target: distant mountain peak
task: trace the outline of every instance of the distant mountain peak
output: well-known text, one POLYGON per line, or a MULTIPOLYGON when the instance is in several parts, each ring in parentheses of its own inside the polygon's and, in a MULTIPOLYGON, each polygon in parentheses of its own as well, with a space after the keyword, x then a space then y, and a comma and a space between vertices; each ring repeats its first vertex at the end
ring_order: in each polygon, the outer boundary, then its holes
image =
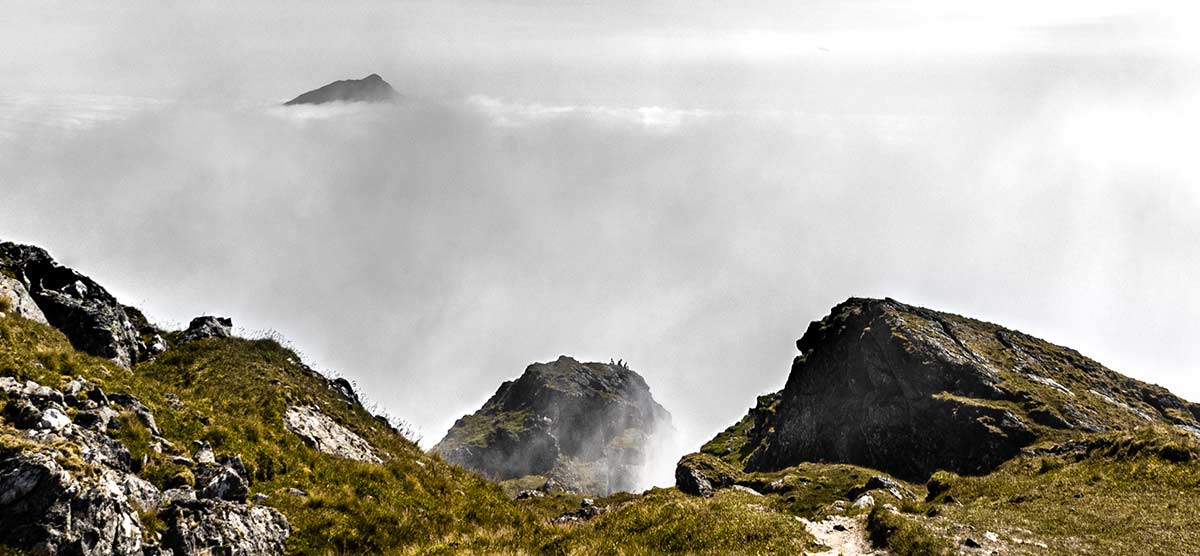
POLYGON ((304 93, 285 103, 285 105, 312 104, 321 104, 331 102, 395 102, 400 96, 390 84, 377 74, 373 73, 363 78, 355 80, 341 80, 333 82, 319 88, 304 93))

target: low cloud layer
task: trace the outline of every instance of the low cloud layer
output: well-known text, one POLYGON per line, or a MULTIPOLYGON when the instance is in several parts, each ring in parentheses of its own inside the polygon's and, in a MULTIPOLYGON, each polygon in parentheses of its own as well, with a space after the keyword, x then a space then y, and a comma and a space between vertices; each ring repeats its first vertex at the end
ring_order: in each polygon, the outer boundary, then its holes
MULTIPOLYGON (((1162 384, 1191 399, 1200 399, 1192 346, 1200 331, 1199 173, 1189 154, 1200 119, 1185 85, 1112 87, 1077 79, 1044 81, 1045 67, 1021 86, 1038 93, 1014 105, 986 95, 948 95, 947 109, 879 113, 711 103, 698 107, 532 103, 477 94, 463 100, 412 100, 396 106, 280 107, 207 102, 63 101, 34 118, 9 116, 0 135, 0 237, 44 246, 159 322, 179 325, 202 312, 228 315, 249 331, 278 330, 319 366, 355 380, 367 396, 418 428, 429 445, 528 364, 567 354, 582 360, 626 359, 644 376, 685 439, 677 450, 692 449, 742 415, 758 394, 781 388, 804 327, 848 296, 885 296, 995 321, 1074 347, 1127 374, 1162 384)), ((9 98, 0 114, 29 115, 9 98)), ((665 457, 658 482, 668 482, 672 457, 665 457)))

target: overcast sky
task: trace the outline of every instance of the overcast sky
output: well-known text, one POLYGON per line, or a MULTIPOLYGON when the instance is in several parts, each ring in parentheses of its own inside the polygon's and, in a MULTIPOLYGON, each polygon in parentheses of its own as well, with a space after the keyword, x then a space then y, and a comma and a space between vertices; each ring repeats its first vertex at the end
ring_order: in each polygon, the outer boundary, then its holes
POLYGON ((162 324, 178 326, 202 312, 229 316, 249 334, 275 329, 319 368, 352 378, 371 400, 418 427, 428 446, 528 364, 566 354, 589 360, 627 359, 676 419, 684 449, 692 449, 740 417, 759 394, 781 388, 806 325, 849 296, 883 296, 994 321, 1070 346, 1122 372, 1200 401, 1195 349, 1200 330, 1200 171, 1196 164, 1200 49, 1194 9, 1153 2, 928 2, 830 1, 729 3, 682 1, 179 2, 0 2, 0 238, 42 245, 162 324), (360 77, 378 72, 406 96, 399 106, 277 107, 279 102, 335 79, 360 77))

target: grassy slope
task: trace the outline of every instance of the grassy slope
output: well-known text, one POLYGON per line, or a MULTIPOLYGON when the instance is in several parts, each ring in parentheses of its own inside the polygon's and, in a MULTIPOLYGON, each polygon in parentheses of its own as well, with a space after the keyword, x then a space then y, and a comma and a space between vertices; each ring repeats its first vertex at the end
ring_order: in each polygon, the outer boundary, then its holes
MULTIPOLYGON (((75 351, 58 330, 9 315, 0 320, 0 376, 14 376, 58 388, 77 375, 100 384, 106 392, 131 392, 152 410, 164 437, 175 446, 160 454, 150 448, 150 434, 132 414, 124 414, 116 437, 127 444, 135 458, 148 460, 140 474, 161 487, 189 480, 186 468, 170 463, 170 455, 191 455, 193 439, 209 441, 217 454, 241 454, 255 480, 251 491, 271 496, 265 503, 282 511, 294 527, 287 552, 304 554, 787 554, 810 539, 788 515, 751 509, 755 497, 735 492, 708 499, 686 497, 673 490, 656 491, 646 496, 620 495, 600 501, 617 509, 583 524, 554 525, 550 519, 579 505, 578 497, 512 502, 500 487, 429 455, 360 408, 345 402, 323 379, 308 372, 293 353, 271 340, 213 339, 177 347, 130 371, 75 351), (313 451, 282 426, 282 415, 289 404, 311 404, 369 441, 386 460, 383 466, 349 461, 313 451), (286 493, 289 487, 308 492, 306 498, 286 493), (180 400, 173 407, 169 394, 180 400)), ((20 447, 17 431, 0 429, 0 444, 20 447)))

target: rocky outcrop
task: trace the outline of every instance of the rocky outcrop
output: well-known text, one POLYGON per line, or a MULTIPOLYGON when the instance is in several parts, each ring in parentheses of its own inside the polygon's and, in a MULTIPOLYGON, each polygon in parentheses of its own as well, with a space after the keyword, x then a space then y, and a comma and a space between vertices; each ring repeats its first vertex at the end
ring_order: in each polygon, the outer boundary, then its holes
POLYGON ((285 542, 290 534, 290 527, 283 515, 268 507, 238 504, 220 500, 199 499, 175 501, 159 514, 167 527, 162 539, 163 546, 178 555, 205 555, 220 554, 230 556, 251 556, 283 554, 285 542))
POLYGON ((1145 384, 1113 372, 1076 352, 997 325, 900 303, 893 300, 851 299, 835 307, 829 316, 812 324, 797 344, 799 351, 784 389, 776 395, 763 397, 746 418, 707 444, 702 451, 743 466, 746 471, 782 469, 805 461, 850 463, 882 470, 903 479, 923 481, 940 468, 962 474, 984 474, 1019 453, 1021 449, 1056 430, 1092 431, 1133 428, 1151 422, 1183 428, 1196 427, 1200 407, 1180 399, 1159 387, 1145 384))
POLYGON ((48 323, 62 331, 77 349, 89 354, 110 359, 122 366, 129 367, 146 353, 146 348, 122 305, 105 289, 94 281, 72 269, 58 265, 44 250, 36 247, 5 242, 0 244, 0 274, 4 274, 20 283, 38 307, 48 323))
POLYGON ((179 340, 183 343, 211 338, 227 338, 232 336, 232 320, 229 318, 210 316, 202 316, 191 319, 188 327, 181 336, 179 340))
POLYGON ((45 324, 49 324, 41 310, 20 281, 4 274, 0 274, 0 318, 5 312, 45 324))
POLYGON ((368 442, 358 435, 334 421, 314 406, 293 406, 288 408, 284 416, 284 423, 287 429, 297 435, 309 446, 321 452, 349 459, 378 463, 382 461, 376 454, 368 442))
POLYGON ((378 74, 372 74, 362 79, 354 80, 342 80, 336 81, 314 90, 304 93, 285 103, 285 105, 318 104, 333 102, 394 102, 399 99, 399 94, 384 80, 378 74))
POLYGON ((124 446, 106 434, 121 411, 132 413, 155 431, 153 414, 136 398, 124 393, 107 394, 95 385, 79 379, 69 381, 62 390, 8 377, 0 377, 0 398, 4 404, 0 433, 0 545, 46 554, 108 555, 161 554, 173 549, 175 555, 240 554, 246 555, 281 554, 289 531, 285 517, 270 508, 245 505, 250 477, 238 456, 215 459, 204 444, 196 455, 195 474, 199 491, 187 489, 162 492, 133 472, 138 465, 124 446), (141 519, 143 513, 157 513, 166 525, 161 544, 146 541, 157 536, 141 519))
POLYGON ((474 470, 496 481, 531 475, 551 476, 569 489, 601 494, 636 489, 654 436, 671 432, 670 415, 652 397, 644 379, 622 363, 582 363, 563 355, 554 362, 531 364, 519 379, 504 383, 480 411, 459 419, 435 449, 449 462, 474 470))

